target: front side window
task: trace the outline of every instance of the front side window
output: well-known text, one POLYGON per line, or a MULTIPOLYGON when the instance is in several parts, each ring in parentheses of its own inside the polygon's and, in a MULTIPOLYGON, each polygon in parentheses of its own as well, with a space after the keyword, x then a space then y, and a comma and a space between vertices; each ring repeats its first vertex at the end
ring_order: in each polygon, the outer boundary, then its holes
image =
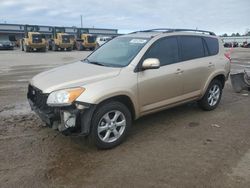
POLYGON ((160 39, 153 44, 146 53, 144 57, 144 60, 148 58, 155 58, 159 59, 161 66, 172 64, 178 62, 179 60, 178 44, 177 39, 176 37, 170 37, 166 38, 160 39))
POLYGON ((202 38, 201 37, 189 36, 180 36, 179 39, 180 39, 181 47, 181 51, 182 61, 184 61, 199 58, 204 57, 205 55, 202 38))

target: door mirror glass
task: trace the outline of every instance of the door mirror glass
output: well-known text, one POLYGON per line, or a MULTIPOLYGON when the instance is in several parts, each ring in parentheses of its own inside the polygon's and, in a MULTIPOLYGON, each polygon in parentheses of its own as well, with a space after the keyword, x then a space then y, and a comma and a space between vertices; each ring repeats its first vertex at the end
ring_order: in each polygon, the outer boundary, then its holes
POLYGON ((147 59, 146 59, 143 61, 142 66, 143 70, 150 69, 158 69, 160 67, 160 63, 159 59, 155 58, 149 58, 147 59))

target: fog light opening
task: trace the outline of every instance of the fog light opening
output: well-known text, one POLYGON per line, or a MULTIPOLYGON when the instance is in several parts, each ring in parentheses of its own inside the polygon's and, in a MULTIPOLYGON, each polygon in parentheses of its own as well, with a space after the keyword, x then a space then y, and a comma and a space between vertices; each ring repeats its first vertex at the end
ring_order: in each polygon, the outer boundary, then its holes
POLYGON ((76 121, 76 115, 74 114, 69 113, 71 112, 63 112, 63 115, 64 125, 66 128, 75 127, 76 121))

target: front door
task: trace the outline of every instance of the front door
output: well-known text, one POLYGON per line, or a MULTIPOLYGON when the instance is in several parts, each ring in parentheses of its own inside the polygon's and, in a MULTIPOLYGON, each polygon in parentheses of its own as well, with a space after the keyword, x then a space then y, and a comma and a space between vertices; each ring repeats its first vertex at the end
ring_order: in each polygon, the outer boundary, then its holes
POLYGON ((138 90, 140 105, 140 110, 142 114, 161 108, 169 104, 174 103, 179 100, 178 97, 182 96, 183 88, 183 83, 182 76, 181 63, 179 63, 179 54, 177 38, 175 37, 167 37, 158 40, 153 44, 145 54, 142 61, 148 58, 155 58, 159 59, 160 63, 160 69, 151 69, 138 72, 138 90))

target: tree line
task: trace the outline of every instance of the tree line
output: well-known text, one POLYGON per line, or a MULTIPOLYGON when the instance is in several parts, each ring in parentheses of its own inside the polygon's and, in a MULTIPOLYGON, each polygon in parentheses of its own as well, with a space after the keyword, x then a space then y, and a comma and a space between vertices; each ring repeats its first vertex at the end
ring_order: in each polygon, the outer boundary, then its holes
POLYGON ((220 36, 225 37, 233 37, 246 36, 250 36, 250 31, 248 28, 246 32, 246 33, 241 35, 240 33, 232 33, 231 35, 226 33, 220 36))

